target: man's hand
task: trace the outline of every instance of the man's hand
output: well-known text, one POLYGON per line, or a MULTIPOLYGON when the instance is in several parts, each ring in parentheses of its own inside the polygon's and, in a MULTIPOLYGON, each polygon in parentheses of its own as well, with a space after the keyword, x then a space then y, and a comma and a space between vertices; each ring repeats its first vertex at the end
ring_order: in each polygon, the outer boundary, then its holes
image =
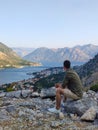
POLYGON ((55 86, 55 88, 60 88, 58 87, 62 88, 62 85, 60 83, 56 83, 55 86))

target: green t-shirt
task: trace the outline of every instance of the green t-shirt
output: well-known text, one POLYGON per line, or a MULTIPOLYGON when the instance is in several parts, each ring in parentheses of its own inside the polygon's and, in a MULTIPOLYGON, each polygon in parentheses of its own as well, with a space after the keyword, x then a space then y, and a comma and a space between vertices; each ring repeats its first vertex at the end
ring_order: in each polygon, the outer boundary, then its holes
POLYGON ((83 93, 82 87, 83 89, 81 81, 77 73, 72 69, 67 69, 66 72, 63 82, 62 87, 65 88, 67 87, 69 89, 79 97, 82 97, 83 93))

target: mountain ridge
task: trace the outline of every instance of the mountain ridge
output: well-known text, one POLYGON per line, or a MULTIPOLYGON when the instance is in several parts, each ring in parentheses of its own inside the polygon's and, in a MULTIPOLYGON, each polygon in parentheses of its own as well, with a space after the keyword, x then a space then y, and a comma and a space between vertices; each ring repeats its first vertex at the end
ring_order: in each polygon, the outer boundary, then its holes
POLYGON ((27 55, 35 50, 35 48, 32 48, 28 47, 30 48, 22 47, 12 47, 12 48, 19 56, 24 57, 26 55, 27 55))
POLYGON ((43 64, 44 65, 53 65, 53 64, 57 66, 63 65, 62 64, 62 62, 66 59, 67 59, 71 61, 72 61, 73 64, 83 64, 88 61, 89 61, 89 59, 93 58, 95 54, 96 55, 98 51, 98 46, 90 44, 86 44, 88 45, 78 46, 76 46, 71 48, 65 47, 64 48, 52 49, 44 47, 38 48, 34 50, 34 51, 27 55, 23 57, 25 59, 31 61, 39 62, 43 64))

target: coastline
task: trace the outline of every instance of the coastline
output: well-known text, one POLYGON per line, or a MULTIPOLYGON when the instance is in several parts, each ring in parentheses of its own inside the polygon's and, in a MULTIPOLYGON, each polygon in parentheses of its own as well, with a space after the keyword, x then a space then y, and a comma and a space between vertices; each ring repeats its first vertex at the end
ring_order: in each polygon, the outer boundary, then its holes
POLYGON ((46 66, 22 66, 19 68, 0 68, 0 85, 2 85, 7 84, 15 82, 19 82, 23 80, 29 80, 27 79, 32 78, 35 76, 26 74, 29 73, 38 72, 47 68, 46 66))

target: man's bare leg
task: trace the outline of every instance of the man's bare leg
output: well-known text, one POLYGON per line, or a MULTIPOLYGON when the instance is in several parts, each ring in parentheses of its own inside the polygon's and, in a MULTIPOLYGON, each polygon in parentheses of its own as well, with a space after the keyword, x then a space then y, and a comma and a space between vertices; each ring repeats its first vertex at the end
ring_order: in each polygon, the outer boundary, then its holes
POLYGON ((66 102, 67 98, 64 94, 63 100, 64 104, 66 102))
POLYGON ((60 96, 64 95, 64 89, 63 89, 59 87, 58 89, 57 87, 56 94, 56 109, 60 109, 61 103, 61 101, 62 97, 60 96))

